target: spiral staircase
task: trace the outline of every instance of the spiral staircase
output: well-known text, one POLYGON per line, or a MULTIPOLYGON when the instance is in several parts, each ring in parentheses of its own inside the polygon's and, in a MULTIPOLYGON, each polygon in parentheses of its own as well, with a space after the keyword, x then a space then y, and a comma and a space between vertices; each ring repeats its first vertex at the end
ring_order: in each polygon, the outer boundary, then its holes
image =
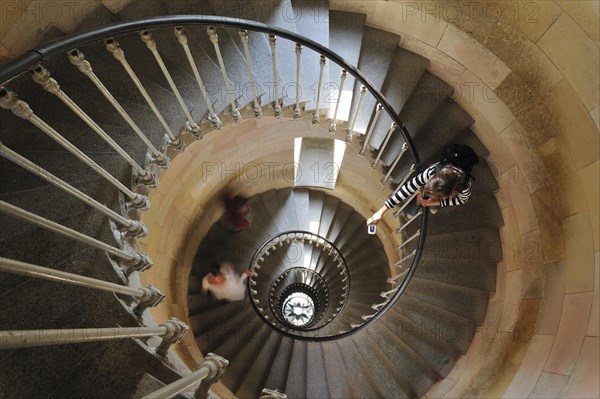
MULTIPOLYGON (((474 120, 451 99, 452 88, 427 70, 427 60, 398 46, 399 36, 365 25, 364 15, 329 10, 327 2, 280 1, 275 8, 261 1, 131 3, 117 15, 100 6, 93 19, 83 21, 79 30, 149 15, 195 14, 220 15, 264 22, 301 34, 327 47, 360 70, 381 91, 406 127, 423 164, 435 161, 445 143, 468 143, 482 158, 474 170, 475 186, 468 204, 408 220, 402 213, 391 219, 398 241, 417 245, 421 221, 427 225, 425 245, 415 270, 406 245, 396 251, 384 234, 367 235, 365 220, 370 215, 349 205, 332 190, 323 186, 272 188, 251 196, 252 226, 234 234, 221 218, 208 228, 198 247, 188 280, 187 303, 191 334, 202 354, 212 352, 230 360, 222 382, 238 398, 256 398, 264 387, 284 392, 291 398, 422 397, 441 378, 447 376, 461 355, 467 352, 476 328, 485 318, 488 299, 496 285, 496 265, 502 256, 498 228, 504 223, 494 194, 499 188, 485 160, 489 153, 469 128, 474 120), (217 301, 201 291, 201 280, 213 262, 232 261, 240 271, 254 266, 258 275, 250 279, 248 299, 238 302, 217 301), (284 317, 285 297, 300 292, 314 304, 313 319, 299 327, 284 317), (408 282, 400 297, 365 328, 360 328, 382 307, 403 281, 408 282), (281 18, 283 8, 298 18, 281 18), (397 280, 411 270, 410 280, 397 280), (309 13, 320 18, 299 18, 309 13)), ((2 397, 137 397, 144 374, 170 384, 181 372, 146 351, 146 339, 5 350, 0 352, 2 397)), ((410 174, 414 161, 399 130, 390 129, 391 116, 377 112, 377 99, 361 95, 361 83, 348 75, 340 109, 306 89, 297 97, 264 90, 260 99, 263 118, 270 118, 282 100, 282 116, 268 123, 288 128, 296 123, 311 123, 318 137, 347 140, 346 157, 339 172, 342 179, 349 166, 368 177, 374 167, 389 193, 410 174), (333 112, 338 122, 334 132, 330 132, 333 112)), ((42 61, 62 90, 135 160, 167 181, 172 178, 157 154, 152 154, 102 96, 90 95, 97 88, 70 63, 83 53, 95 73, 157 149, 176 160, 181 152, 165 145, 164 129, 146 100, 131 82, 105 43, 97 41, 65 56, 42 61)), ((8 273, 1 273, 2 330, 121 326, 138 327, 141 322, 127 310, 133 299, 8 273)), ((115 38, 137 76, 164 117, 166 125, 186 143, 219 143, 219 130, 170 26, 150 30, 190 114, 204 132, 202 140, 180 108, 179 100, 136 31, 115 38)), ((0 256, 121 284, 137 284, 137 271, 126 278, 118 264, 104 252, 3 214, 0 256)), ((1 200, 117 247, 136 242, 115 234, 114 225, 105 216, 2 157, 1 200)), ((119 214, 126 199, 76 157, 25 120, 3 110, 0 133, 2 145, 32 161, 119 214)), ((4 83, 3 98, 11 90, 30 105, 33 112, 127 187, 137 186, 144 195, 153 190, 132 178, 132 167, 27 73, 4 83)), ((236 116, 224 86, 219 59, 204 25, 185 25, 185 31, 223 131, 233 128, 236 116)), ((235 89, 253 87, 247 73, 246 53, 236 30, 217 28, 223 61, 235 89)), ((254 75, 259 87, 272 87, 271 52, 266 34, 248 32, 254 75)), ((319 82, 319 72, 338 85, 341 68, 329 62, 319 71, 319 54, 304 48, 300 78, 305 88, 319 82)), ((293 42, 277 39, 277 59, 281 82, 295 82, 296 58, 293 42)), ((243 120, 258 116, 257 106, 247 90, 235 99, 243 120)), ((48 30, 44 41, 62 36, 60 31, 48 30)), ((143 211, 133 210, 126 215, 144 221, 143 211)))

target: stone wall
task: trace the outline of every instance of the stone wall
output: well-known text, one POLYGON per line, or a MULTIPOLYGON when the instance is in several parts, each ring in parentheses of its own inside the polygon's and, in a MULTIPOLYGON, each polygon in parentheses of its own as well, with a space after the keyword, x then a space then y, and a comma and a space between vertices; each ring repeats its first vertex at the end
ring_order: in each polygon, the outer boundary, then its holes
POLYGON ((488 162, 495 166, 500 189, 496 196, 502 209, 505 225, 501 230, 504 259, 499 265, 497 291, 490 301, 487 318, 466 356, 458 362, 453 372, 430 391, 429 397, 461 397, 474 396, 497 397, 599 397, 599 368, 598 313, 599 267, 599 94, 599 52, 598 1, 503 1, 497 2, 457 1, 341 1, 332 3, 333 8, 367 14, 367 24, 401 35, 400 45, 431 60, 430 71, 453 85, 456 91, 454 97, 475 119, 473 130, 490 151, 488 162))

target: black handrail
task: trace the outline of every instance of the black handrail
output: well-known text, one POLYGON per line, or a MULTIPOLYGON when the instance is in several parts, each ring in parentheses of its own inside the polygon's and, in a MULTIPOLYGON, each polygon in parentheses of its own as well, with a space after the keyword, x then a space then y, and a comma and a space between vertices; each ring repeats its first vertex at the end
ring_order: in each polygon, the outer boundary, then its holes
MULTIPOLYGON (((31 50, 4 65, 0 72, 0 82, 3 83, 27 71, 38 63, 49 57, 57 55, 78 47, 109 37, 142 30, 163 27, 199 24, 227 28, 233 28, 271 34, 293 41, 324 55, 351 74, 355 79, 362 83, 382 106, 397 126, 407 144, 418 171, 423 169, 420 159, 407 129, 393 108, 378 89, 359 70, 336 53, 314 41, 290 31, 258 22, 227 17, 200 15, 172 15, 140 19, 135 21, 126 21, 113 23, 90 31, 72 34, 31 50)), ((407 276, 393 297, 377 312, 375 316, 360 326, 351 331, 330 337, 320 337, 319 340, 335 340, 352 334, 368 326, 384 314, 398 300, 416 271, 416 267, 421 257, 425 241, 428 221, 428 209, 424 209, 421 225, 421 233, 414 258, 407 276)), ((298 340, 303 338, 295 336, 298 340)))

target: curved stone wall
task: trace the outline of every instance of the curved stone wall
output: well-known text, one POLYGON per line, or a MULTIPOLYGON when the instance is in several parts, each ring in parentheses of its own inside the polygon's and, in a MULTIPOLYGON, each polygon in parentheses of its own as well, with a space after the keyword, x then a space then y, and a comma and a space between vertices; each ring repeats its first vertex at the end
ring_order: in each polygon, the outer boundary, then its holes
POLYGON ((401 35, 399 45, 432 60, 429 70, 451 84, 456 89, 455 100, 476 119, 472 129, 490 151, 488 162, 495 166, 500 187, 497 198, 502 209, 505 225, 501 230, 504 259, 499 265, 497 291, 491 299, 486 320, 466 356, 459 361, 452 373, 429 392, 429 397, 599 397, 598 326, 599 257, 599 119, 598 2, 581 1, 481 2, 443 1, 352 1, 333 4, 333 8, 367 14, 367 24, 401 35))

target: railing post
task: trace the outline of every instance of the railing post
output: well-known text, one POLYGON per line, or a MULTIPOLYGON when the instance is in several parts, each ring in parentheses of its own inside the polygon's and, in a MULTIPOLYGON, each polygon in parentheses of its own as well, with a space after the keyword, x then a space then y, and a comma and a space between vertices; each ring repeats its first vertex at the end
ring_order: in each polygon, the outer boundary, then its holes
MULTIPOLYGON (((76 66, 80 72, 87 76, 103 95, 108 100, 141 140, 146 144, 154 160, 159 167, 167 169, 170 165, 170 160, 166 155, 157 150, 155 146, 150 141, 143 132, 94 73, 90 63, 86 61, 84 55, 79 50, 75 49, 68 52, 68 58, 72 64, 76 66)), ((175 149, 181 150, 180 145, 177 145, 173 135, 170 129, 166 131, 175 149)), ((117 59, 122 58, 124 61, 124 56, 120 48, 115 47, 113 54, 117 59)), ((128 66, 124 68, 135 77, 131 79, 135 82, 139 81, 129 66, 124 62, 128 66)), ((147 94, 143 88, 141 90, 138 88, 142 94, 147 94)), ((149 104, 153 104, 151 98, 150 100, 149 104)))
POLYGON ((325 56, 321 55, 320 58, 319 78, 318 82, 316 108, 313 114, 312 123, 316 124, 320 123, 320 116, 319 111, 321 98, 322 84, 323 79, 324 67, 326 63, 326 59, 325 56))
POLYGON ((362 104, 362 102, 366 93, 366 88, 363 84, 360 91, 360 95, 354 115, 351 122, 347 133, 346 142, 351 142, 353 137, 353 132, 356 120, 362 104))
POLYGON ((27 103, 19 99, 16 94, 0 86, 0 107, 10 110, 17 116, 30 122, 33 124, 58 143, 103 177, 120 191, 124 193, 130 200, 132 206, 138 209, 144 209, 149 208, 150 204, 148 198, 140 194, 135 193, 125 186, 75 146, 67 140, 34 113, 27 103))
POLYGON ((420 228, 417 232, 410 237, 402 243, 402 244, 395 247, 396 250, 401 250, 410 242, 419 236, 420 236, 421 232, 420 228))
POLYGON ((210 387, 221 379, 229 362, 222 357, 212 353, 208 353, 206 357, 202 361, 199 366, 199 368, 206 367, 210 370, 208 376, 204 378, 194 393, 194 399, 208 399, 208 391, 210 387))
POLYGON ((124 150, 89 116, 65 93, 61 90, 57 81, 51 77, 50 71, 39 65, 30 71, 34 81, 39 84, 47 91, 59 98, 65 104, 120 155, 131 165, 137 176, 137 181, 149 187, 156 187, 158 184, 158 177, 146 170, 130 157, 128 153, 124 150))
POLYGON ((334 114, 329 128, 329 132, 334 133, 337 129, 337 116, 342 96, 343 88, 347 76, 347 72, 344 68, 341 71, 340 83, 336 103, 334 114))
POLYGON ((402 231, 415 220, 423 213, 423 209, 421 207, 416 214, 412 217, 408 218, 408 220, 402 225, 395 230, 396 234, 401 234, 402 231))
POLYGON ((187 392, 179 396, 198 398, 208 398, 208 391, 212 385, 220 380, 229 361, 210 352, 199 365, 195 371, 165 386, 160 389, 145 396, 141 399, 162 399, 171 398, 182 393, 194 385, 200 382, 199 386, 193 395, 194 396, 190 396, 187 392))
POLYGON ((383 109, 383 108, 382 104, 377 104, 375 114, 373 119, 369 127, 364 140, 363 145, 360 151, 359 150, 359 155, 364 155, 374 128, 383 109))
POLYGON ((197 138, 202 136, 201 130, 194 120, 181 95, 162 59, 161 55, 158 51, 156 43, 152 36, 151 31, 145 30, 140 32, 141 39, 152 53, 168 84, 176 98, 187 120, 191 133, 197 138))
POLYGON ((261 391, 261 393, 259 399, 287 399, 287 395, 284 393, 279 392, 277 389, 273 390, 265 388, 261 391))
POLYGON ((186 324, 179 320, 175 318, 171 318, 165 322, 162 326, 166 327, 167 331, 162 337, 162 341, 156 349, 156 354, 161 357, 165 357, 168 351, 173 344, 180 342, 185 334, 189 328, 186 324))
POLYGON ((298 119, 301 117, 300 102, 301 95, 300 76, 301 57, 302 49, 302 44, 297 43, 295 47, 296 59, 296 95, 294 113, 293 115, 294 119, 298 119))
POLYGON ((273 109, 275 118, 280 118, 282 113, 281 109, 281 105, 279 103, 279 86, 277 69, 276 56, 276 36, 272 34, 269 34, 269 43, 271 50, 272 68, 273 72, 274 90, 274 105, 273 109))
POLYGON ((92 289, 96 289, 123 295, 128 295, 138 299, 138 303, 132 310, 135 315, 140 317, 148 307, 154 307, 161 303, 165 296, 155 287, 150 285, 145 288, 135 288, 121 285, 80 275, 61 271, 27 263, 16 260, 0 257, 0 271, 67 284, 80 286, 92 289))
POLYGON ((408 146, 405 142, 402 146, 401 150, 390 167, 389 168, 386 174, 382 180, 381 179, 381 183, 385 185, 390 177, 394 169, 400 160, 402 156, 406 151, 408 148, 408 146))
POLYGON ((4 213, 37 225, 42 227, 48 230, 62 235, 107 252, 112 255, 123 259, 126 274, 131 274, 134 270, 139 271, 145 270, 152 266, 152 262, 148 256, 141 252, 135 252, 127 251, 117 248, 91 237, 62 225, 0 200, 0 212, 4 213))
POLYGON ((177 151, 183 151, 185 145, 180 137, 176 137, 172 130, 166 121, 156 105, 126 59, 124 52, 120 47, 118 42, 112 37, 104 40, 105 47, 122 66, 140 93, 144 98, 163 127, 170 141, 170 145, 177 151))
POLYGON ((93 207, 106 215, 112 220, 125 226, 125 235, 138 238, 142 237, 147 235, 148 231, 144 224, 138 221, 128 219, 117 213, 60 179, 34 163, 13 151, 0 142, 0 155, 22 167, 52 184, 93 207))
POLYGON ((152 285, 148 285, 147 287, 141 289, 143 293, 139 300, 138 304, 134 307, 133 312, 136 316, 140 317, 147 308, 152 307, 156 307, 164 300, 165 296, 159 289, 152 285))
POLYGON ((252 64, 249 48, 249 39, 247 30, 240 30, 239 35, 243 45, 246 59, 247 66, 247 70, 249 77, 252 91, 253 95, 253 111, 256 119, 262 118, 262 111, 258 97, 258 92, 254 74, 252 64))
POLYGON ((208 36, 213 45, 223 77, 224 82, 226 89, 227 95, 230 100, 231 110, 230 112, 235 123, 240 123, 242 119, 241 115, 235 103, 235 97, 229 81, 222 56, 220 50, 218 42, 218 35, 214 26, 209 26, 207 29, 208 36))
POLYGON ((375 168, 381 157, 394 131, 396 130, 397 126, 395 122, 392 122, 384 140, 384 141, 381 146, 375 159, 371 165, 372 168, 375 168))
POLYGON ((204 100, 207 106, 209 112, 208 119, 211 123, 212 126, 216 129, 220 129, 222 126, 222 122, 216 114, 208 96, 206 89, 202 80, 188 44, 187 36, 185 34, 185 30, 181 27, 175 27, 174 29, 175 35, 182 46, 200 89, 204 100))

